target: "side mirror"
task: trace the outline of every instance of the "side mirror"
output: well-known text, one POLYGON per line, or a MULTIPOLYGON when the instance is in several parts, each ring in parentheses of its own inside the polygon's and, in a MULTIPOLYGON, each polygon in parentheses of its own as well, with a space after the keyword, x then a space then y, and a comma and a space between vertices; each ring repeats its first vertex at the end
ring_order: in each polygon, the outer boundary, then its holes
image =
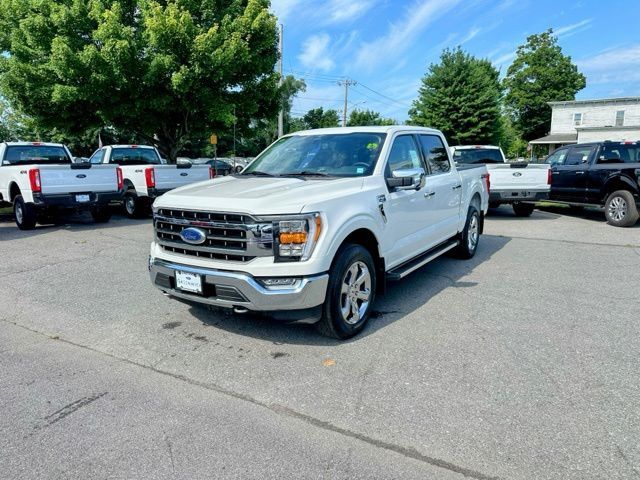
POLYGON ((425 172, 423 168, 413 168, 409 169, 399 169, 392 172, 392 177, 387 179, 388 186, 396 190, 418 190, 422 188, 425 176, 425 172))

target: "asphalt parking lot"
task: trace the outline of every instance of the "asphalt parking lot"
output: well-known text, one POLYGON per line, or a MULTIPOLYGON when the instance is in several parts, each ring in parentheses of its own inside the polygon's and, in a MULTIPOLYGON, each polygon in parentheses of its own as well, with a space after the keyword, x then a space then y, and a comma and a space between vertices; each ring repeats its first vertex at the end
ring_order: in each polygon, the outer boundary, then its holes
POLYGON ((9 219, 0 223, 0 479, 261 478, 578 479, 627 479, 640 477, 640 224, 626 230, 608 226, 599 212, 571 216, 560 210, 535 212, 531 218, 515 218, 505 206, 490 217, 476 257, 471 262, 442 258, 395 285, 377 302, 375 317, 361 336, 342 343, 319 336, 312 327, 279 324, 260 318, 227 315, 169 300, 150 285, 146 267, 152 222, 114 217, 108 225, 93 225, 88 218, 74 217, 67 223, 21 233, 9 219))

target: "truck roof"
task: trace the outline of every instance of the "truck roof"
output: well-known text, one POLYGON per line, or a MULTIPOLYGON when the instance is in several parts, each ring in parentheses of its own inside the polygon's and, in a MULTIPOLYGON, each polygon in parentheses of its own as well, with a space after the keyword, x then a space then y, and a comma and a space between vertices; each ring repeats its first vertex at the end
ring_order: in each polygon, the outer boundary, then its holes
POLYGON ((130 145, 121 144, 118 144, 114 145, 106 145, 112 148, 130 148, 149 149, 155 149, 155 147, 147 145, 130 144, 130 145))
POLYGON ((500 148, 499 146, 489 145, 455 145, 457 146, 452 146, 452 148, 460 150, 465 149, 494 149, 499 150, 500 148))
POLYGON ((39 142, 35 141, 36 142, 2 142, 8 146, 38 146, 59 147, 64 147, 64 145, 60 143, 43 142, 39 142))
POLYGON ((307 135, 330 134, 370 133, 385 133, 389 134, 406 131, 422 131, 426 133, 441 133, 440 131, 432 128, 403 125, 393 125, 389 126, 369 126, 347 127, 342 127, 326 128, 307 130, 295 132, 287 135, 307 135))

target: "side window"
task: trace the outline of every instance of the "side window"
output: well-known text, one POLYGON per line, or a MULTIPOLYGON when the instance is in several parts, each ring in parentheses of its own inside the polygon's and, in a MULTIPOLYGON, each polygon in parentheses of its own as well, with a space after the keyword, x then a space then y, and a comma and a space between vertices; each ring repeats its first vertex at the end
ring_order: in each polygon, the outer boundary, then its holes
POLYGON ((451 167, 446 149, 440 137, 433 135, 420 135, 420 142, 429 167, 430 174, 446 173, 450 171, 451 167))
POLYGON ((389 154, 386 170, 389 177, 393 171, 401 169, 410 169, 425 168, 421 160, 418 147, 412 135, 402 135, 395 139, 389 154))
POLYGON ((636 144, 627 145, 623 144, 614 144, 612 145, 606 145, 603 150, 603 151, 598 160, 598 164, 607 163, 637 163, 640 161, 639 157, 640 151, 640 145, 636 144))
POLYGON ((103 160, 104 154, 104 149, 99 149, 94 153, 90 159, 90 163, 93 164, 101 164, 103 160))
POLYGON ((579 165, 586 164, 588 161, 590 156, 594 149, 594 147, 590 146, 576 146, 569 149, 569 152, 565 160, 564 165, 579 165))
POLYGON ((557 165, 563 165, 565 161, 567 155, 568 149, 558 149, 544 161, 552 166, 557 165))

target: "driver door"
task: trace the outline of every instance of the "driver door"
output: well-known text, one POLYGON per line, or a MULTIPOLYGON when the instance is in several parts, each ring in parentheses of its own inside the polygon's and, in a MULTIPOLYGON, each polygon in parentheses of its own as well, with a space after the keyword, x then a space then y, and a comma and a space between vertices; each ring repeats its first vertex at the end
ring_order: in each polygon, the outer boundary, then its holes
MULTIPOLYGON (((429 223, 428 214, 420 185, 417 189, 405 190, 389 189, 389 201, 385 204, 388 230, 391 239, 391 257, 395 260, 388 266, 394 266, 410 259, 425 250, 429 248, 425 243, 429 223)), ((422 169, 426 173, 426 166, 423 159, 415 136, 410 134, 398 135, 393 141, 385 169, 385 178, 391 178, 394 171, 406 169, 422 169)))

